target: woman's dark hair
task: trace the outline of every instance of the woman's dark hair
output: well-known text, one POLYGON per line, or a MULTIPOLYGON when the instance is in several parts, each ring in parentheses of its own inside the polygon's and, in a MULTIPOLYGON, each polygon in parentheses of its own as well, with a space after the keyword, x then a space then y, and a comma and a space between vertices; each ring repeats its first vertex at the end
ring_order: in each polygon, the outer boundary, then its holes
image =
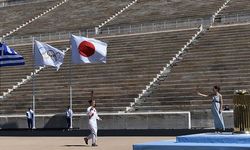
MULTIPOLYGON (((92 106, 92 102, 96 100, 90 100, 88 101, 90 106, 91 104, 92 106)), ((93 106, 96 107, 96 104, 93 106)))
POLYGON ((217 85, 215 85, 214 88, 215 89, 219 92, 220 92, 220 87, 217 85))
POLYGON ((91 104, 93 100, 89 100, 88 103, 91 104))

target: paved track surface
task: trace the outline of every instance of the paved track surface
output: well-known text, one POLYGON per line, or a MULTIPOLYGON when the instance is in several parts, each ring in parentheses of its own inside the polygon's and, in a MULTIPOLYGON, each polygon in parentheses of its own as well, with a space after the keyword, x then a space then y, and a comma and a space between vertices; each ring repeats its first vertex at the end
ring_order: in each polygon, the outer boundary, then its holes
POLYGON ((175 139, 175 137, 99 137, 98 140, 98 147, 93 147, 85 145, 85 144, 82 137, 0 137, 0 149, 3 150, 93 150, 91 149, 98 150, 132 150, 132 145, 138 143, 142 143, 151 141, 168 140, 175 139))

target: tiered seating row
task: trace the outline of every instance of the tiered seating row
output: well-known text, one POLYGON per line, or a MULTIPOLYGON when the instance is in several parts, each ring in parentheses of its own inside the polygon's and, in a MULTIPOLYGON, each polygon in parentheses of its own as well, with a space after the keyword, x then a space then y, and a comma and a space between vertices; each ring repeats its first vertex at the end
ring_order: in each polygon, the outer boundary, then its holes
MULTIPOLYGON (((121 0, 117 1, 111 0, 105 1, 99 0, 91 1, 74 0, 70 0, 67 4, 62 6, 49 14, 42 17, 25 28, 20 32, 16 32, 15 35, 24 35, 46 33, 52 33, 66 31, 86 31, 86 29, 93 29, 97 26, 120 10, 125 6, 131 2, 130 0, 121 0)), ((224 3, 224 0, 208 0, 205 2, 201 0, 196 0, 192 1, 188 0, 176 1, 168 1, 156 0, 152 1, 146 0, 142 0, 137 2, 126 10, 113 20, 106 25, 110 26, 114 26, 131 25, 139 23, 147 23, 158 22, 181 19, 196 18, 210 18, 213 13, 224 3)), ((24 11, 29 8, 23 7, 24 11)))
POLYGON ((128 4, 131 0, 104 0, 106 1, 100 0, 85 1, 81 0, 71 0, 67 2, 67 5, 63 5, 52 12, 42 17, 36 21, 32 23, 26 28, 25 28, 20 32, 15 33, 15 35, 22 35, 42 33, 52 33, 60 31, 75 31, 79 30, 83 31, 92 28, 94 31, 94 28, 101 23, 128 4))
POLYGON ((175 1, 171 1, 153 0, 155 1, 147 0, 141 0, 135 5, 112 22, 110 22, 109 26, 128 24, 144 23, 149 22, 147 23, 163 21, 176 20, 183 18, 190 18, 188 19, 197 18, 210 18, 213 13, 226 1, 222 0, 208 0, 205 2, 201 0, 192 0, 194 1, 187 0, 175 1))
MULTIPOLYGON (((120 111, 125 111, 125 109, 129 104, 145 86, 159 71, 178 51, 185 44, 187 39, 197 31, 194 30, 185 30, 187 31, 167 32, 118 37, 106 38, 100 39, 108 43, 108 53, 107 64, 88 64, 76 65, 72 64, 71 72, 71 76, 73 92, 73 108, 75 112, 82 112, 88 105, 87 101, 89 100, 92 88, 95 92, 95 99, 97 100, 99 111, 105 112, 120 111)), ((35 79, 35 88, 36 95, 37 113, 41 114, 46 113, 59 113, 64 111, 69 104, 69 78, 70 80, 69 67, 70 55, 67 54, 63 64, 58 72, 51 68, 44 69, 35 79)), ((11 96, 1 103, 1 113, 7 114, 18 113, 18 114, 23 113, 32 102, 32 82, 29 82, 13 92, 11 96)), ((4 80, 1 87, 7 87, 13 84, 12 78, 20 79, 20 72, 26 73, 29 69, 21 68, 5 68, 0 71, 5 72, 1 79, 4 80)), ((26 60, 32 60, 31 45, 21 46, 14 47, 17 49, 26 57, 26 60)), ((64 47, 68 46, 68 42, 59 43, 51 44, 57 47, 64 47)), ((28 61, 26 67, 32 69, 32 63, 28 61)))
POLYGON ((231 0, 228 5, 230 6, 228 7, 224 10, 222 14, 226 15, 235 14, 249 14, 250 12, 250 3, 245 0, 231 0))
POLYGON ((0 31, 0 35, 2 35, 17 27, 21 25, 33 17, 38 15, 47 9, 48 9, 59 2, 61 1, 59 0, 54 0, 52 1, 46 1, 35 3, 26 4, 13 6, 5 7, 1 8, 0 13, 1 18, 0 27, 1 25, 0 31))
POLYGON ((161 83, 159 87, 153 93, 150 97, 146 98, 144 102, 137 106, 138 111, 159 111, 182 110, 209 109, 210 107, 211 99, 197 96, 195 91, 197 87, 204 92, 211 92, 214 85, 221 85, 222 90, 221 92, 224 98, 224 104, 233 108, 233 102, 232 102, 234 90, 241 89, 250 89, 249 79, 250 72, 249 67, 250 60, 248 55, 250 55, 248 47, 250 46, 248 41, 245 37, 250 34, 250 25, 243 25, 240 26, 212 28, 208 33, 199 40, 196 46, 192 47, 184 58, 182 62, 175 66, 167 79, 161 83))

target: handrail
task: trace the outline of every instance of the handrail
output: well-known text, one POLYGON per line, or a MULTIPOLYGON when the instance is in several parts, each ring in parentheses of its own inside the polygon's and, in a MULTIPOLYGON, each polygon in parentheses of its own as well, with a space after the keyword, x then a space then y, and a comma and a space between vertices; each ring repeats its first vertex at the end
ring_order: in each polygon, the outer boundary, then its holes
MULTIPOLYGON (((198 18, 194 19, 186 18, 188 19, 183 19, 168 21, 156 22, 140 24, 121 26, 114 26, 104 27, 99 31, 99 35, 96 35, 95 29, 80 30, 68 32, 45 33, 31 36, 32 35, 22 36, 10 36, 5 38, 5 42, 11 45, 16 44, 31 43, 32 41, 33 36, 40 41, 48 41, 67 40, 71 34, 74 34, 82 36, 91 37, 96 36, 94 37, 109 35, 119 35, 135 33, 143 33, 155 31, 162 31, 180 29, 184 29, 195 28, 201 24, 203 24, 204 27, 208 27, 211 23, 212 22, 212 18, 198 18)), ((246 23, 250 22, 250 14, 232 14, 228 15, 220 15, 215 19, 215 23, 214 26, 219 25, 229 24, 246 23)))
POLYGON ((146 88, 142 90, 142 92, 138 94, 138 97, 134 98, 134 102, 131 102, 129 107, 126 107, 126 112, 132 112, 136 110, 136 105, 141 103, 145 98, 150 96, 151 95, 153 90, 157 88, 157 86, 159 86, 161 81, 165 80, 171 72, 171 70, 175 64, 176 64, 182 60, 185 54, 192 44, 195 43, 202 33, 204 34, 206 30, 210 28, 215 24, 216 20, 220 13, 227 5, 230 1, 231 0, 227 0, 212 16, 211 21, 209 26, 204 28, 204 24, 200 24, 199 29, 194 36, 190 39, 189 40, 180 51, 178 51, 175 55, 163 68, 149 84, 150 85, 146 85, 146 88))
POLYGON ((12 6, 21 5, 35 3, 48 2, 53 0, 31 0, 33 1, 26 0, 12 1, 7 1, 3 0, 5 1, 0 1, 0 8, 12 6))
POLYGON ((157 88, 158 85, 159 87, 159 83, 167 78, 173 67, 175 65, 180 62, 183 58, 183 57, 192 44, 196 42, 198 37, 200 37, 200 34, 204 33, 204 28, 202 24, 199 27, 199 29, 178 52, 172 58, 163 68, 153 79, 147 86, 146 84, 146 88, 142 90, 142 91, 139 95, 138 93, 138 97, 134 98, 134 102, 131 102, 129 107, 126 107, 126 112, 131 112, 135 111, 135 108, 137 104, 141 103, 142 100, 146 97, 150 96, 152 93, 153 89, 157 88))
POLYGON ((201 18, 197 18, 199 19, 184 19, 172 21, 157 22, 140 24, 126 26, 122 26, 104 27, 100 30, 98 35, 96 35, 95 29, 88 29, 84 31, 79 30, 75 31, 66 32, 46 33, 30 36, 32 35, 22 36, 10 36, 5 38, 5 42, 9 44, 9 45, 16 44, 31 43, 33 38, 34 37, 40 41, 50 41, 63 40, 67 40, 70 36, 72 34, 89 37, 97 36, 114 35, 120 35, 134 33, 140 33, 156 31, 163 31, 167 30, 180 29, 195 28, 201 24, 204 24, 209 25, 210 23, 210 19, 205 20, 201 18))
POLYGON ((50 8, 46 10, 40 14, 27 21, 21 25, 18 26, 14 29, 13 29, 10 31, 6 33, 0 37, 0 41, 2 41, 3 39, 3 42, 5 38, 7 38, 14 33, 20 30, 25 27, 31 23, 35 21, 41 17, 52 11, 57 8, 64 4, 68 1, 70 0, 62 0, 61 2, 56 4, 57 5, 54 5, 50 8))

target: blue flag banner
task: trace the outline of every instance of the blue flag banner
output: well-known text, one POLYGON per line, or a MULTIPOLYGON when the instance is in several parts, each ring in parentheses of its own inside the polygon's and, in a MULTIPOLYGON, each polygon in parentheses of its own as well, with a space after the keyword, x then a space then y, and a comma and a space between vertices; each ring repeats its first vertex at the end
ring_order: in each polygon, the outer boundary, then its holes
POLYGON ((15 51, 14 49, 10 48, 5 44, 4 43, 0 43, 0 67, 8 66, 12 66, 23 65, 25 64, 24 58, 16 52, 15 51))

